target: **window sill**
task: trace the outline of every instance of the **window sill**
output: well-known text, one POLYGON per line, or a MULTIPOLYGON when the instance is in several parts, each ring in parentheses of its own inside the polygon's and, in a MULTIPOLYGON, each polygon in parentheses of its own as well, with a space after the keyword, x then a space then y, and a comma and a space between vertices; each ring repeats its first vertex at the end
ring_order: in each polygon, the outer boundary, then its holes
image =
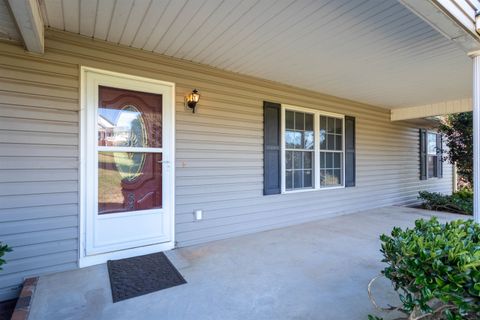
POLYGON ((282 191, 281 195, 282 194, 290 194, 299 193, 312 192, 329 190, 344 189, 345 189, 345 186, 336 186, 334 187, 322 188, 314 189, 316 188, 308 189, 303 189, 286 191, 282 191))

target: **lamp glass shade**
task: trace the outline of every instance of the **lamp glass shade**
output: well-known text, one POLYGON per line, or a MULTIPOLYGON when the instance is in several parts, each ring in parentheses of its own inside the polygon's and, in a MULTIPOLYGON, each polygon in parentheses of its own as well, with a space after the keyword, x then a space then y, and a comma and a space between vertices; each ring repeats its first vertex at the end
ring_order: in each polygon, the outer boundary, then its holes
POLYGON ((198 94, 198 92, 196 89, 192 91, 188 96, 188 100, 189 102, 193 102, 197 103, 198 102, 200 98, 200 94, 198 94))

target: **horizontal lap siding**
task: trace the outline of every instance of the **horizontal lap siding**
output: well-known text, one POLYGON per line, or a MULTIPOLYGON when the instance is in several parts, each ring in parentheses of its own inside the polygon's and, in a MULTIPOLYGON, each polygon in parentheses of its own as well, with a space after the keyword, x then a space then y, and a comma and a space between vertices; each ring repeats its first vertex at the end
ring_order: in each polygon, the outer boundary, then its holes
POLYGON ((23 50, 0 44, 0 241, 7 243, 15 249, 7 255, 8 262, 4 267, 0 277, 0 301, 15 296, 24 277, 43 273, 60 271, 73 268, 77 265, 78 247, 78 135, 79 130, 78 103, 78 66, 72 65, 46 63, 42 58, 23 54, 23 50))
POLYGON ((182 246, 289 225, 338 214, 387 205, 415 203, 419 189, 451 192, 451 168, 447 165, 442 180, 419 181, 418 142, 418 129, 389 121, 389 110, 382 109, 214 69, 157 55, 56 32, 47 32, 46 55, 38 56, 25 54, 21 48, 10 44, 0 44, 0 239, 12 245, 15 250, 7 256, 9 261, 0 277, 0 298, 10 296, 23 277, 34 274, 75 268, 78 254, 78 192, 79 88, 78 69, 82 65, 174 82, 176 86, 176 242, 182 246), (281 195, 263 196, 263 100, 320 109, 355 116, 357 121, 357 187, 281 195), (193 88, 198 88, 202 95, 196 115, 184 109, 183 96, 193 88), (204 221, 194 222, 192 214, 195 209, 204 209, 204 221))

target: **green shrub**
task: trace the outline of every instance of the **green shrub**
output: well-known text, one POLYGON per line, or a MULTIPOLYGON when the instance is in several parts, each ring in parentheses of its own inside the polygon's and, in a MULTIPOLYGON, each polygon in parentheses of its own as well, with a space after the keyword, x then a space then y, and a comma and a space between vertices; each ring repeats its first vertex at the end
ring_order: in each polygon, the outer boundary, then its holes
POLYGON ((469 189, 463 189, 454 193, 450 196, 439 193, 423 191, 419 192, 419 199, 423 200, 422 204, 423 208, 431 210, 446 211, 456 213, 471 215, 473 214, 473 192, 469 189))
POLYGON ((455 196, 459 198, 464 200, 468 200, 473 199, 473 190, 469 188, 463 188, 453 194, 455 196))
MULTIPOLYGON (((383 260, 389 265, 381 272, 385 277, 390 279, 403 304, 398 310, 406 314, 408 319, 445 319, 449 320, 472 319, 480 319, 480 224, 476 223, 471 220, 464 221, 460 220, 444 224, 439 223, 435 217, 428 221, 422 219, 416 221, 413 229, 394 228, 390 236, 381 235, 383 260)), ((369 319, 381 319, 372 317, 369 319)))
POLYGON ((5 254, 6 253, 12 251, 10 247, 7 245, 2 245, 1 241, 0 244, 0 270, 2 270, 1 266, 7 262, 2 258, 5 254))

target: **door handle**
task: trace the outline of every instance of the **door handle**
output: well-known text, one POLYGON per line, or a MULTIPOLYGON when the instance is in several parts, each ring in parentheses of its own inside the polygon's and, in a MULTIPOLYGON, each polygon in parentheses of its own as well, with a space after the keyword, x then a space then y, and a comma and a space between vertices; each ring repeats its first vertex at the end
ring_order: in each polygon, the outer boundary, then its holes
POLYGON ((157 163, 162 163, 169 164, 170 162, 171 161, 163 160, 159 160, 161 161, 157 161, 157 163))

